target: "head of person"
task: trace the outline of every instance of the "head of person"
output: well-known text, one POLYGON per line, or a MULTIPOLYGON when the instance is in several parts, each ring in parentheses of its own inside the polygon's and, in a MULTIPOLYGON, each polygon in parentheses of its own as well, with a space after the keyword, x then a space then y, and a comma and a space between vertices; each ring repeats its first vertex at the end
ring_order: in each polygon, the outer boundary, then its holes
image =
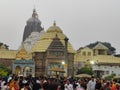
POLYGON ((92 75, 91 80, 94 81, 94 76, 93 77, 92 75))
POLYGON ((81 80, 79 78, 78 83, 81 83, 81 80))
POLYGON ((70 84, 70 80, 68 78, 66 81, 66 84, 70 84))

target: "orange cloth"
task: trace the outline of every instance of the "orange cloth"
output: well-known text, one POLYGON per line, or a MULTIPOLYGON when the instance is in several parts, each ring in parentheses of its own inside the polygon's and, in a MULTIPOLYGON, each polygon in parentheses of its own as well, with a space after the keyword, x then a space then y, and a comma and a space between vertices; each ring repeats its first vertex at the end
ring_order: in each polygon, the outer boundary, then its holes
POLYGON ((11 81, 9 86, 10 88, 10 90, 12 90, 12 89, 14 86, 14 81, 11 81))
POLYGON ((116 90, 117 88, 116 89, 116 84, 112 84, 111 90, 116 90))

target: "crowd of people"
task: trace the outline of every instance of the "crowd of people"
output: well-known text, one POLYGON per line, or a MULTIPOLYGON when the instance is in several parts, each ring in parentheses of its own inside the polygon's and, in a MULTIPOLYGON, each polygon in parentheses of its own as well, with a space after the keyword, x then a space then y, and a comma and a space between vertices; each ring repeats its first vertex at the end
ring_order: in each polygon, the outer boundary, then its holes
POLYGON ((39 77, 30 77, 32 76, 24 77, 19 77, 15 75, 11 75, 13 76, 0 77, 0 90, 120 90, 120 81, 117 79, 109 81, 107 80, 95 78, 94 77, 88 78, 82 78, 78 79, 74 78, 73 77, 69 78, 62 77, 58 79, 56 78, 39 77))

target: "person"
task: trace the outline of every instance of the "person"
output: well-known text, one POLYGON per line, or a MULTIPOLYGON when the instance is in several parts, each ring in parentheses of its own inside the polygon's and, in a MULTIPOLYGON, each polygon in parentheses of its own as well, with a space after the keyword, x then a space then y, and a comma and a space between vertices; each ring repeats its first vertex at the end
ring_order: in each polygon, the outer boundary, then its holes
POLYGON ((65 89, 64 84, 65 86, 66 82, 67 81, 63 80, 60 82, 61 86, 61 90, 64 90, 65 89))
POLYGON ((73 86, 74 85, 70 84, 70 82, 68 78, 65 85, 65 89, 63 90, 73 90, 73 86))
POLYGON ((1 90, 6 82, 5 79, 5 78, 2 78, 1 86, 1 90))
POLYGON ((83 80, 81 80, 81 87, 85 90, 87 90, 87 79, 83 80))
POLYGON ((2 78, 0 76, 0 90, 1 88, 2 78))
MULTIPOLYGON (((30 84, 26 83, 23 90, 32 90, 29 86, 29 85, 30 84)), ((37 88, 36 90, 38 90, 37 88)), ((39 90, 40 90, 40 89, 39 88, 39 90)))
POLYGON ((13 79, 9 81, 9 84, 10 90, 12 90, 12 87, 14 87, 14 80, 13 79))
POLYGON ((18 81, 14 81, 14 86, 13 84, 12 90, 19 90, 19 86, 18 81))
POLYGON ((110 82, 108 82, 107 81, 105 90, 111 90, 110 82))
POLYGON ((117 90, 116 85, 116 80, 113 80, 111 88, 111 90, 117 90))
POLYGON ((95 89, 96 90, 100 90, 102 86, 101 81, 99 78, 96 82, 95 89))
POLYGON ((95 90, 96 81, 92 75, 90 82, 89 80, 88 85, 88 90, 95 90))
POLYGON ((81 81, 80 78, 76 84, 76 90, 81 87, 81 81))
POLYGON ((35 80, 34 85, 33 83, 33 88, 31 89, 36 90, 40 90, 41 88, 41 84, 39 80, 35 80))
POLYGON ((82 80, 81 82, 80 78, 76 84, 76 89, 74 90, 85 90, 81 85, 82 80))
POLYGON ((5 82, 4 85, 1 90, 9 90, 11 88, 9 87, 7 82, 5 82))

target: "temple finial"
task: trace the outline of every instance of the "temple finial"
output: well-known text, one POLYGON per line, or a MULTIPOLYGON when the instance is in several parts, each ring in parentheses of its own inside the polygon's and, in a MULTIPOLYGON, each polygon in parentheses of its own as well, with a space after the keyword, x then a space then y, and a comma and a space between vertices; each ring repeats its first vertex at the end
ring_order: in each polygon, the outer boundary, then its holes
POLYGON ((35 8, 34 7, 32 17, 38 18, 38 15, 35 8))
POLYGON ((54 20, 53 26, 56 26, 56 21, 54 20))

